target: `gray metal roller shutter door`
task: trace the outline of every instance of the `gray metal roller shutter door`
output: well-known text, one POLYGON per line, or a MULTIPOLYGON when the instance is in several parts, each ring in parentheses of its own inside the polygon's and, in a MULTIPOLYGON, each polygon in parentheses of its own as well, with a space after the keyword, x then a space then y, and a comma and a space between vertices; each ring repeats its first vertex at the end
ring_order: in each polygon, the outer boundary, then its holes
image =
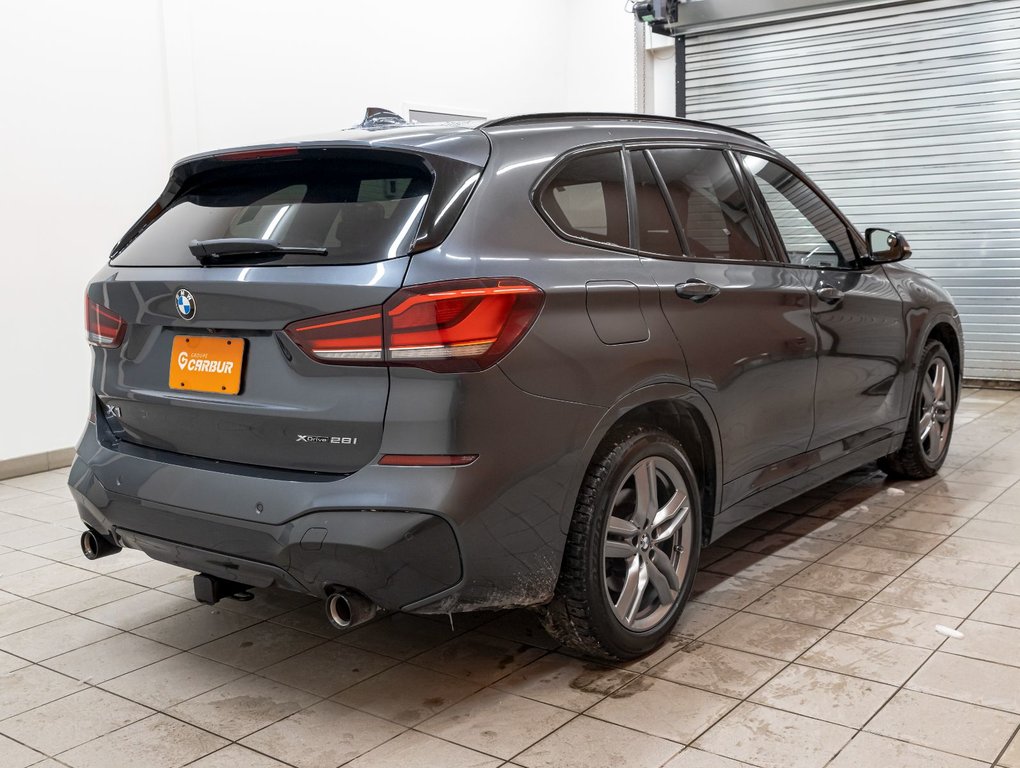
POLYGON ((1020 381, 1020 0, 969 2, 934 0, 758 26, 689 34, 687 41, 687 116, 716 121, 756 133, 799 164, 829 194, 859 228, 885 226, 905 233, 915 252, 910 264, 937 279, 954 297, 963 318, 967 352, 965 375, 970 378, 1020 381))

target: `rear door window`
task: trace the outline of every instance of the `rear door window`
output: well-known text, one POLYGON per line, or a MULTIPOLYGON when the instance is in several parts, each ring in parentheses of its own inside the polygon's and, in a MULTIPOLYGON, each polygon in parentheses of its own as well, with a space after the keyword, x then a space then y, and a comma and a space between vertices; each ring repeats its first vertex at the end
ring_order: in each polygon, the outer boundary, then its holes
POLYGON ((621 154, 618 150, 583 155, 569 160, 545 187, 540 198, 541 207, 559 230, 566 236, 629 248, 630 242, 626 190, 621 154))
MULTIPOLYGON (((406 255, 417 233, 417 226, 432 186, 432 174, 416 163, 321 159, 317 160, 282 161, 219 168, 197 175, 163 213, 113 259, 115 264, 126 266, 170 266, 198 264, 188 248, 190 241, 241 238, 275 241, 282 246, 326 249, 326 255, 293 254, 253 255, 248 261, 276 264, 360 264, 406 255)), ((245 259, 230 258, 229 264, 245 263, 245 259)))
POLYGON ((759 261, 766 259, 746 198, 724 153, 720 150, 690 147, 654 149, 649 152, 662 176, 682 229, 692 257, 723 260, 759 261))
POLYGON ((640 250, 648 253, 679 257, 684 255, 677 231, 658 183, 643 150, 630 151, 631 165, 633 172, 637 214, 638 245, 640 250))

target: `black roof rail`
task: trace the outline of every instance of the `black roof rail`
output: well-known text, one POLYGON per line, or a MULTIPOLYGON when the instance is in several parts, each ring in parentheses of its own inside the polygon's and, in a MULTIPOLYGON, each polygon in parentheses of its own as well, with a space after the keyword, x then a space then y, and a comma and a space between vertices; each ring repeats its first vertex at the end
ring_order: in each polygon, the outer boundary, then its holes
POLYGON ((554 120, 576 118, 583 118, 629 120, 639 122, 664 122, 703 127, 724 131, 744 136, 767 146, 767 142, 752 133, 720 124, 678 117, 632 113, 598 112, 548 112, 510 116, 491 120, 481 124, 476 128, 483 129, 544 120, 554 120))

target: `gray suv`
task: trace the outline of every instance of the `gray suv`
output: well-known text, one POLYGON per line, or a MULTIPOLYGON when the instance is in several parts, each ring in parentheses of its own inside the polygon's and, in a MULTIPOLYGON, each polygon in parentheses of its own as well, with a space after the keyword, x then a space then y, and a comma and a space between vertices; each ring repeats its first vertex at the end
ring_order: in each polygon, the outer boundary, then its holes
POLYGON ((929 279, 899 263, 911 253, 903 237, 885 230, 858 231, 794 165, 751 134, 689 120, 614 114, 542 114, 469 125, 372 125, 318 140, 213 152, 180 161, 160 198, 125 235, 87 289, 85 324, 94 351, 92 411, 69 478, 84 523, 83 552, 94 559, 129 547, 195 571, 195 594, 206 603, 271 585, 323 597, 333 625, 345 628, 369 619, 376 610, 439 613, 514 606, 540 606, 549 630, 569 646, 595 656, 623 659, 649 652, 670 632, 691 590, 701 547, 758 514, 870 460, 897 476, 924 478, 939 470, 949 445, 964 353, 958 316, 948 295, 929 279))

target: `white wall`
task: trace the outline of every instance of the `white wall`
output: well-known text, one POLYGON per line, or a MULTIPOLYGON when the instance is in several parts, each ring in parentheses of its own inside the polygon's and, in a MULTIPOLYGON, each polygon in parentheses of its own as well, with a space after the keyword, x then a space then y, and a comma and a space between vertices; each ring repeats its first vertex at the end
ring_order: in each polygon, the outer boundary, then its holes
POLYGON ((174 159, 201 150, 335 130, 359 122, 365 106, 384 106, 404 112, 410 107, 489 116, 551 110, 633 110, 633 25, 620 0, 522 0, 500 5, 441 0, 377 3, 324 0, 293 0, 285 4, 263 0, 110 0, 88 3, 72 0, 37 0, 6 5, 0 33, 0 136, 3 314, 0 372, 0 460, 70 446, 82 431, 87 407, 89 353, 84 339, 82 302, 85 283, 103 263, 113 243, 158 194, 174 159))

